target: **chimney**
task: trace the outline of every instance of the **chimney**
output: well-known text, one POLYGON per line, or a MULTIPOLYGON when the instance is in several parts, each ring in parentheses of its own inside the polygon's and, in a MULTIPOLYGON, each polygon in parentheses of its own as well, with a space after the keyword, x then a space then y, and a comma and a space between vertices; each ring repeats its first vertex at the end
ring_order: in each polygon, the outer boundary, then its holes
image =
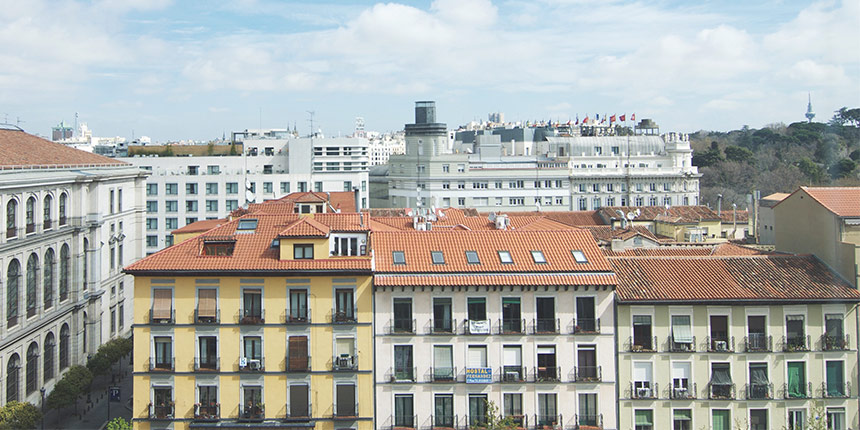
POLYGON ((614 252, 620 252, 624 250, 624 244, 623 240, 615 238, 614 238, 612 239, 611 240, 611 250, 614 252))
POLYGON ((723 195, 722 194, 718 194, 718 201, 717 212, 718 216, 721 216, 721 207, 723 195))
POLYGON ((357 187, 353 187, 354 196, 354 200, 356 212, 360 212, 361 210, 360 199, 359 188, 357 187))

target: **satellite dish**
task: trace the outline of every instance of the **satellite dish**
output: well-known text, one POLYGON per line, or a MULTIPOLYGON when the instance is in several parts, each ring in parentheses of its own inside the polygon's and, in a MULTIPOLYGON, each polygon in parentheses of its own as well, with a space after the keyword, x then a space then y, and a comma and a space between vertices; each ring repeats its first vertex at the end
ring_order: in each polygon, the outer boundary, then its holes
POLYGON ((249 202, 253 203, 256 199, 255 195, 252 191, 248 190, 246 190, 246 201, 249 202))
POLYGON ((626 216, 628 220, 634 220, 638 214, 631 212, 629 213, 626 216))
POLYGON ((246 179, 245 184, 246 189, 249 190, 251 189, 252 185, 251 181, 248 179, 246 179))

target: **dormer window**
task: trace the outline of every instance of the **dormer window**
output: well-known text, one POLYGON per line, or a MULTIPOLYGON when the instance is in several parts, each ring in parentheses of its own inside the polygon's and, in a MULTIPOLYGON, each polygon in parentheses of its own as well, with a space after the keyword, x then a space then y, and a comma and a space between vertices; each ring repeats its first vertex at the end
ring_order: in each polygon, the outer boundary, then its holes
POLYGON ((544 264, 548 263, 542 251, 538 250, 533 250, 532 252, 531 250, 532 257, 535 263, 538 264, 544 264))
POLYGON ((433 264, 445 264, 444 255, 442 251, 431 251, 431 257, 433 264))
POLYGON ((580 250, 571 250, 572 254, 576 262, 581 264, 588 263, 588 261, 584 253, 580 250))
POLYGON ((235 245, 235 240, 223 239, 204 239, 202 253, 205 256, 232 256, 235 245))
POLYGON ((480 261, 478 255, 476 251, 465 251, 465 253, 468 264, 480 264, 480 261))
POLYGON ((405 257, 405 253, 402 251, 393 251, 392 254, 393 264, 398 265, 405 265, 406 263, 405 257))
POLYGON ((513 260, 511 255, 509 251, 505 250, 499 250, 498 253, 500 261, 503 264, 513 264, 513 260))
POLYGON ((276 238, 272 240, 271 247, 273 249, 279 249, 280 245, 280 239, 276 238))
POLYGON ((257 227, 258 223, 258 219, 240 219, 237 226, 236 230, 239 232, 246 232, 250 233, 255 231, 257 227))
POLYGON ((313 244, 296 244, 293 246, 294 250, 294 259, 314 259, 313 253, 314 255, 313 244))

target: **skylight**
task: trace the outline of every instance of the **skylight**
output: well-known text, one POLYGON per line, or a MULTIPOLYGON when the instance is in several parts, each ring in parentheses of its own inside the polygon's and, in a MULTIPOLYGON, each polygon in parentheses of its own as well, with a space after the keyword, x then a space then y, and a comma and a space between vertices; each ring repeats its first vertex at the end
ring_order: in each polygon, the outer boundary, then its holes
POLYGON ((513 264, 513 260, 511 255, 509 251, 503 250, 499 250, 498 253, 500 261, 503 264, 513 264))
POLYGON ((532 252, 531 250, 532 257, 535 263, 539 264, 543 264, 547 263, 547 261, 542 251, 538 250, 533 250, 532 252))
POLYGON ((465 251, 465 253, 468 264, 480 264, 480 261, 478 255, 476 251, 465 251))
POLYGON ((442 251, 431 251, 431 256, 433 264, 445 264, 444 256, 442 251))
POLYGON ((406 264, 405 255, 403 251, 393 251, 392 254, 393 263, 396 265, 404 265, 406 264))
POLYGON ((237 231, 253 231, 257 229, 258 219, 240 219, 237 226, 237 231))
POLYGON ((587 263, 588 261, 584 253, 580 250, 571 250, 572 254, 574 258, 577 263, 587 263))

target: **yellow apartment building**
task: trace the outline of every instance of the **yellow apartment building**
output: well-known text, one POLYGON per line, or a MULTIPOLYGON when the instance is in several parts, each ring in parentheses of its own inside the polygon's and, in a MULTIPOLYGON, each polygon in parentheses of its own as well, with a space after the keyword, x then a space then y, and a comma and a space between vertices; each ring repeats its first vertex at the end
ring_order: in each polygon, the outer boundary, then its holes
POLYGON ((371 262, 368 250, 368 231, 360 214, 316 214, 303 216, 276 209, 273 202, 206 232, 152 255, 126 268, 126 272, 135 276, 134 349, 134 390, 133 421, 135 429, 261 428, 373 429, 373 358, 371 262))
POLYGON ((812 420, 825 419, 829 430, 857 429, 860 424, 857 401, 857 311, 860 293, 814 256, 778 255, 711 256, 670 256, 666 250, 659 256, 648 256, 644 251, 635 257, 608 257, 618 277, 617 297, 617 333, 619 428, 638 430, 670 429, 675 430, 729 430, 808 429, 812 420))

